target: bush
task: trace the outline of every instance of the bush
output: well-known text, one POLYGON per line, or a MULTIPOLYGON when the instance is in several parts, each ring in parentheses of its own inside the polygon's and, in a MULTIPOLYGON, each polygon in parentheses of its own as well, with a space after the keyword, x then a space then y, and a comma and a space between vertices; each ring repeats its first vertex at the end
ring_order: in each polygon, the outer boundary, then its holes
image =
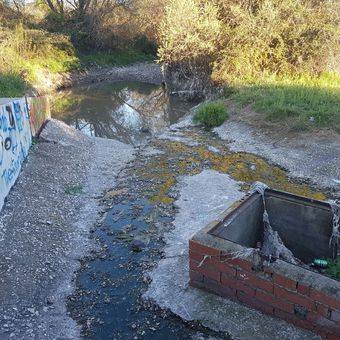
POLYGON ((219 102, 211 102, 213 103, 208 103, 204 104, 199 107, 198 111, 194 117, 194 121, 200 123, 204 125, 208 128, 211 128, 222 125, 224 122, 228 117, 228 113, 223 103, 219 102))
POLYGON ((217 81, 249 80, 261 76, 265 73, 274 74, 309 73, 315 74, 324 71, 328 71, 337 66, 335 61, 339 51, 339 2, 332 0, 328 1, 296 0, 252 0, 235 2, 231 0, 226 1, 220 0, 221 7, 220 14, 220 19, 223 23, 223 32, 220 43, 220 52, 215 64, 214 77, 217 81))
MULTIPOLYGON (((45 77, 49 74, 56 74, 69 71, 78 67, 78 59, 75 54, 75 50, 70 42, 68 37, 60 34, 52 34, 42 30, 30 29, 25 28, 21 23, 13 29, 3 28, 0 27, 0 74, 3 79, 6 74, 9 88, 15 81, 18 86, 18 90, 21 94, 25 83, 34 87, 41 85, 41 90, 44 90, 45 77)), ((8 88, 3 93, 10 92, 8 88)), ((4 80, 2 82, 4 88, 4 80)))

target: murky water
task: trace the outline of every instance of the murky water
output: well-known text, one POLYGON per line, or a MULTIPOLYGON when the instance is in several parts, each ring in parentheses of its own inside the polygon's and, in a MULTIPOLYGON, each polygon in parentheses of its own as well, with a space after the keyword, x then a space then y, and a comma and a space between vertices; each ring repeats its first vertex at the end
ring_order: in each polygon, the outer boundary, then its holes
POLYGON ((93 136, 116 139, 129 143, 138 144, 147 137, 161 131, 169 125, 174 123, 190 109, 196 103, 189 103, 172 97, 168 97, 161 86, 152 85, 138 82, 117 82, 115 83, 102 83, 79 87, 60 92, 53 98, 52 113, 52 117, 59 119, 91 136, 93 136))
MULTIPOLYGON (((141 300, 141 292, 148 285, 143 272, 154 262, 160 259, 160 253, 159 242, 154 234, 153 223, 170 223, 170 217, 160 215, 153 205, 145 199, 128 199, 126 195, 117 198, 116 203, 113 208, 107 215, 101 227, 96 229, 93 235, 102 247, 101 252, 86 264, 86 269, 80 272, 77 281, 78 292, 69 299, 69 307, 73 316, 83 325, 83 337, 90 339, 193 339, 201 337, 200 327, 187 324, 163 311, 152 308, 141 300)), ((220 339, 227 338, 219 335, 220 339)))

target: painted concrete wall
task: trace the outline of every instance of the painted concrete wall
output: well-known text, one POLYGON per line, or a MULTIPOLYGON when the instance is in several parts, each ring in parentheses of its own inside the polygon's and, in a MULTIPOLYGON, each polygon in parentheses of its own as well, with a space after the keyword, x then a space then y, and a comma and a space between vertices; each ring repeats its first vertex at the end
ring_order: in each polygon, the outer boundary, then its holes
POLYGON ((19 98, 17 99, 0 99, 0 182, 0 210, 2 209, 5 199, 18 176, 23 162, 27 158, 32 141, 32 134, 34 137, 45 111, 45 116, 49 115, 48 107, 43 104, 40 99, 30 98, 26 100, 25 98, 19 98), (29 106, 37 108, 32 111, 32 123, 31 125, 29 106))

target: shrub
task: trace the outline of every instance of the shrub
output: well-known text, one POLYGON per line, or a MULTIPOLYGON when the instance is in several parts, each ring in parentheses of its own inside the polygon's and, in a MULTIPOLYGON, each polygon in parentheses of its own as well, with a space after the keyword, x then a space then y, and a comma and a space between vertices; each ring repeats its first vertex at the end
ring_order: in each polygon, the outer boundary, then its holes
POLYGON ((249 0, 245 1, 219 0, 221 6, 220 19, 223 23, 223 32, 220 52, 215 64, 214 76, 216 80, 224 82, 258 77, 265 73, 278 74, 301 73, 316 73, 333 69, 334 58, 339 52, 339 2, 332 0, 328 1, 296 0, 249 0))
POLYGON ((219 102, 210 102, 212 103, 207 103, 200 106, 198 110, 198 111, 194 117, 194 121, 200 123, 204 125, 208 128, 211 128, 222 125, 224 122, 228 117, 228 113, 223 103, 219 102))
POLYGON ((58 34, 52 34, 42 30, 31 29, 27 29, 21 24, 12 29, 4 28, 0 28, 0 75, 9 77, 12 83, 15 80, 19 86, 19 78, 22 78, 22 85, 18 92, 22 91, 24 84, 36 86, 41 84, 42 90, 45 82, 44 77, 48 74, 55 74, 68 71, 78 67, 78 59, 75 54, 75 50, 70 42, 68 37, 58 34))

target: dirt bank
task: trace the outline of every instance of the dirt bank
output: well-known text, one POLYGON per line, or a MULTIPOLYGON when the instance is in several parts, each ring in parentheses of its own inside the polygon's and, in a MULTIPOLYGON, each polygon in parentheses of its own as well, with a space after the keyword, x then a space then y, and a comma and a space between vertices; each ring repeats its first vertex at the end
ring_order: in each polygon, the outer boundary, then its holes
POLYGON ((133 65, 118 67, 99 67, 90 68, 84 71, 72 73, 59 88, 65 88, 83 84, 97 83, 106 81, 110 82, 125 81, 136 81, 159 85, 163 79, 160 66, 159 64, 151 63, 138 63, 133 65))

